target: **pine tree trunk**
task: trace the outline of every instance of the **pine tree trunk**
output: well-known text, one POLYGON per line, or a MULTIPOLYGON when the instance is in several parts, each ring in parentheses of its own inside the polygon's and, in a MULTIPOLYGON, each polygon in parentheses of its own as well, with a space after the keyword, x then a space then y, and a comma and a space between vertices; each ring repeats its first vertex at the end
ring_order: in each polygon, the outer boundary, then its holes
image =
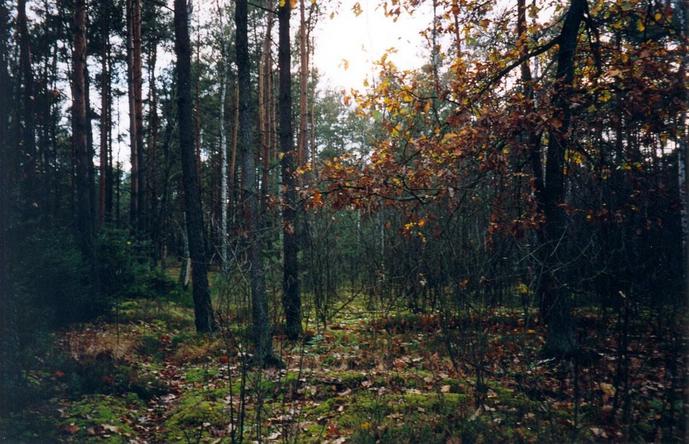
POLYGON ((109 20, 103 18, 102 23, 103 44, 101 56, 101 91, 100 142, 99 189, 98 222, 101 227, 109 219, 111 214, 108 208, 107 195, 107 191, 110 173, 109 162, 109 147, 111 127, 110 90, 109 53, 110 38, 109 37, 109 20))
MULTIPOLYGON (((689 184, 689 128, 687 124, 687 111, 685 108, 679 117, 680 121, 678 127, 679 140, 678 143, 678 159, 680 196, 682 205, 681 216, 683 259, 684 288, 685 302, 689 302, 689 184)), ((682 9, 682 37, 684 38, 683 57, 680 68, 680 74, 679 78, 682 80, 686 79, 687 71, 689 64, 689 2, 681 1, 682 9)), ((682 94, 685 105, 689 99, 689 93, 685 82, 682 82, 682 94)))
MULTIPOLYGON (((18 358, 20 348, 17 324, 18 316, 16 300, 10 280, 10 263, 11 237, 7 233, 10 223, 10 200, 12 183, 11 176, 13 162, 11 152, 14 148, 10 140, 9 121, 9 114, 11 103, 10 94, 0 94, 0 299, 2 306, 0 313, 0 415, 9 412, 15 406, 11 398, 16 389, 21 377, 21 371, 18 358)), ((9 49, 7 44, 9 35, 9 11, 4 0, 0 0, 0 91, 11 91, 10 78, 7 69, 9 62, 9 49)))
POLYGON ((203 215, 201 203, 199 181, 193 142, 194 142, 192 114, 191 81, 191 47, 189 33, 187 0, 174 0, 175 48, 177 59, 176 73, 177 77, 177 97, 179 128, 179 138, 183 176, 183 182, 187 231, 192 268, 192 284, 195 314, 195 324, 198 332, 208 332, 215 329, 215 321, 211 303, 207 274, 207 264, 203 231, 203 215))
POLYGON ((259 76, 258 80, 259 92, 258 96, 259 100, 259 111, 258 113, 262 154, 261 153, 262 167, 261 190, 261 210, 264 216, 264 222, 267 222, 267 204, 270 191, 269 181, 270 173, 270 157, 271 135, 272 130, 270 118, 270 96, 272 95, 271 82, 270 80, 272 76, 271 49, 270 43, 273 24, 273 16, 269 14, 267 24, 266 33, 263 41, 261 53, 261 59, 259 63, 259 76))
POLYGON ((126 0, 126 7, 127 29, 127 63, 128 85, 129 115, 130 145, 130 222, 132 229, 136 230, 139 218, 139 177, 138 152, 139 148, 138 143, 139 138, 137 134, 138 128, 136 120, 136 104, 137 100, 136 93, 136 89, 135 58, 135 47, 134 43, 135 39, 134 0, 126 0))
POLYGON ((36 159, 34 106, 34 84, 31 57, 30 37, 28 33, 28 23, 26 12, 26 0, 17 0, 17 25, 19 36, 19 60, 22 91, 21 114, 22 123, 21 128, 21 155, 24 178, 22 182, 28 186, 25 192, 27 198, 33 200, 37 197, 33 195, 35 177, 36 159))
POLYGON ((158 111, 158 94, 155 74, 157 59, 157 42, 152 42, 148 56, 148 71, 149 75, 148 86, 149 109, 148 120, 148 135, 146 159, 144 175, 146 187, 143 191, 147 197, 145 200, 147 214, 145 217, 146 222, 145 226, 152 243, 152 249, 153 261, 157 264, 162 252, 161 238, 161 228, 159 224, 154 224, 155 219, 154 215, 158 213, 158 202, 157 195, 158 175, 156 170, 158 155, 159 120, 158 111))
POLYGON ((252 298, 253 337, 255 349, 255 358, 258 365, 268 365, 273 359, 272 340, 268 316, 268 308, 265 284, 265 279, 261 254, 261 239, 258 229, 262 226, 258 209, 258 192, 256 176, 255 151, 252 147, 254 124, 252 120, 251 106, 250 61, 248 42, 248 7, 247 0, 237 0, 235 13, 236 33, 236 60, 238 68, 239 118, 238 141, 242 159, 242 172, 245 178, 242 182, 242 193, 245 199, 244 212, 244 219, 245 229, 249 237, 249 263, 252 298))
POLYGON ((279 9, 279 105, 280 140, 283 198, 282 206, 283 224, 283 304, 286 320, 285 328, 287 336, 291 339, 296 339, 301 333, 301 309, 298 262, 297 205, 295 167, 295 151, 293 146, 291 80, 291 56, 289 23, 291 7, 287 0, 279 9))
POLYGON ((114 187, 115 179, 113 162, 112 141, 113 143, 112 132, 112 126, 113 122, 112 115, 112 58, 110 41, 108 41, 106 56, 107 60, 107 92, 106 90, 108 106, 107 109, 108 114, 107 141, 107 161, 106 172, 105 195, 105 220, 112 223, 114 219, 114 187))
POLYGON ((85 0, 76 0, 74 6, 74 44, 72 65, 73 69, 72 78, 72 136, 76 167, 76 209, 75 213, 80 245, 85 260, 95 269, 95 224, 90 177, 90 167, 92 163, 91 153, 88 144, 88 126, 86 82, 87 71, 86 10, 85 0))
POLYGON ((308 54, 307 31, 307 26, 305 14, 305 0, 300 0, 300 10, 299 51, 300 60, 299 83, 300 87, 299 94, 299 124, 298 147, 298 155, 297 166, 302 166, 306 164, 307 150, 307 96, 308 74, 308 54))

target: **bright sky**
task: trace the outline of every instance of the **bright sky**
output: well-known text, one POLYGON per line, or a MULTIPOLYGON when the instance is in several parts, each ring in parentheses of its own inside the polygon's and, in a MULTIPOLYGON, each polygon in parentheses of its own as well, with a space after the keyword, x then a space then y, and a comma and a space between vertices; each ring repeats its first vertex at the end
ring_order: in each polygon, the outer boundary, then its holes
MULTIPOLYGON (((395 23, 391 17, 385 16, 380 0, 319 0, 319 5, 328 12, 319 19, 314 33, 315 41, 314 58, 313 63, 321 75, 320 89, 346 90, 363 89, 363 82, 366 77, 370 81, 378 74, 373 62, 379 59, 388 48, 394 47, 396 51, 387 57, 401 69, 416 69, 426 63, 428 55, 424 47, 424 38, 418 34, 432 21, 432 15, 429 10, 418 10, 412 15, 403 12, 395 23), (358 17, 352 9, 357 2, 361 7, 358 17), (331 18, 331 11, 338 11, 331 18)), ((118 132, 125 135, 124 139, 114 142, 115 154, 123 164, 124 169, 129 169, 128 106, 127 97, 123 96, 115 106, 120 118, 118 132)), ((216 0, 194 0, 194 5, 202 11, 209 12, 216 12, 216 0)), ((174 55, 170 52, 160 51, 158 65, 159 71, 174 61, 174 55)), ((298 9, 292 13, 291 28, 296 39, 299 26, 299 16, 298 9)), ((295 64, 299 53, 293 50, 293 57, 295 64)), ((94 91, 91 97, 96 97, 99 91, 94 91)), ((167 2, 172 8, 172 1, 167 2)), ((144 84, 144 96, 146 91, 144 84)))
MULTIPOLYGON (((371 79, 376 73, 373 62, 379 59, 388 48, 395 47, 397 52, 388 56, 400 69, 413 69, 421 67, 429 57, 423 51, 424 38, 418 34, 431 22, 431 15, 417 10, 412 16, 404 12, 395 23, 391 17, 386 17, 380 4, 382 0, 341 0, 341 5, 332 19, 328 15, 320 19, 315 30, 315 45, 314 64, 322 75, 322 87, 329 87, 338 90, 356 88, 361 89, 365 78, 371 79), (358 16, 354 13, 353 8, 358 2, 362 10, 358 16), (349 66, 345 70, 345 59, 349 66)), ((298 28, 298 23, 292 26, 298 28)))

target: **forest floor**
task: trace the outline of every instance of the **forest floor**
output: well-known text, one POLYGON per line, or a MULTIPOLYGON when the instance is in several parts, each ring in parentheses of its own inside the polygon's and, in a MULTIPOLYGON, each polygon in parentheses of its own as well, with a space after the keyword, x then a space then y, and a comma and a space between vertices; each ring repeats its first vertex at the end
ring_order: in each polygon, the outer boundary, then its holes
MULTIPOLYGON (((538 359, 544 333, 540 326, 525 326, 518 311, 493 310, 481 327, 486 347, 481 349, 471 334, 464 338, 465 352, 456 366, 450 361, 438 318, 430 315, 373 315, 356 302, 340 313, 323 332, 311 331, 307 341, 292 344, 277 336, 274 347, 285 364, 285 369, 244 369, 244 354, 238 353, 231 334, 198 337, 193 330, 193 310, 187 303, 164 300, 131 299, 119 303, 116 312, 96 322, 75 326, 50 336, 38 349, 29 377, 39 398, 13 416, 0 420, 0 439, 12 442, 229 442, 243 431, 245 442, 410 442, 423 443, 613 441, 669 440, 671 418, 682 417, 681 392, 674 404, 665 401, 668 390, 682 390, 664 368, 672 356, 652 340, 630 342, 628 395, 621 397, 616 333, 596 327, 598 334, 584 340, 597 341, 598 358, 582 371, 538 359), (483 384, 476 384, 476 362, 481 362, 483 384), (477 394, 484 400, 478 408, 477 394), (576 403, 573 383, 576 374, 576 403)), ((583 316, 581 322, 599 322, 583 316)))

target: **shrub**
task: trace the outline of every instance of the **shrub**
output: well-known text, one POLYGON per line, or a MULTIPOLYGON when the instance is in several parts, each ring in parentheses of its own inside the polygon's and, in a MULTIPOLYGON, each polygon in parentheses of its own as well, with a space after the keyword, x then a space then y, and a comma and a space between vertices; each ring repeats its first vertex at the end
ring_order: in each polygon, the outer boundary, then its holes
POLYGON ((151 268, 148 258, 142 256, 140 252, 146 250, 145 246, 139 245, 132 241, 125 230, 109 228, 101 231, 98 244, 98 263, 101 289, 105 295, 118 298, 127 297, 137 297, 152 298, 170 294, 175 290, 176 284, 161 269, 151 268))

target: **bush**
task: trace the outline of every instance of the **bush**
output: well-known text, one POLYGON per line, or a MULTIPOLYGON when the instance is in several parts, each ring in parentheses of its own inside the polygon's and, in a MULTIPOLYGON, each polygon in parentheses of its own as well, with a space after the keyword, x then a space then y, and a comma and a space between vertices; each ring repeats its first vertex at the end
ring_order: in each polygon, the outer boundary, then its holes
POLYGON ((152 298, 170 294, 176 289, 176 283, 161 270, 156 268, 151 268, 148 258, 141 256, 140 251, 145 251, 145 246, 137 245, 130 239, 127 231, 119 229, 103 229, 99 237, 97 253, 101 289, 103 293, 113 298, 132 297, 152 298))
POLYGON ((135 284, 138 267, 134 248, 125 230, 107 228, 102 230, 98 238, 97 251, 97 257, 101 290, 106 294, 116 297, 126 296, 130 288, 135 284))
POLYGON ((37 230, 25 239, 17 253, 17 260, 12 262, 15 266, 12 271, 17 296, 21 295, 17 302, 21 305, 19 312, 26 319, 21 319, 19 325, 33 329, 40 318, 51 326, 88 319, 104 312, 109 306, 107 299, 102 295, 96 293, 96 281, 82 255, 75 239, 67 230, 37 230))

